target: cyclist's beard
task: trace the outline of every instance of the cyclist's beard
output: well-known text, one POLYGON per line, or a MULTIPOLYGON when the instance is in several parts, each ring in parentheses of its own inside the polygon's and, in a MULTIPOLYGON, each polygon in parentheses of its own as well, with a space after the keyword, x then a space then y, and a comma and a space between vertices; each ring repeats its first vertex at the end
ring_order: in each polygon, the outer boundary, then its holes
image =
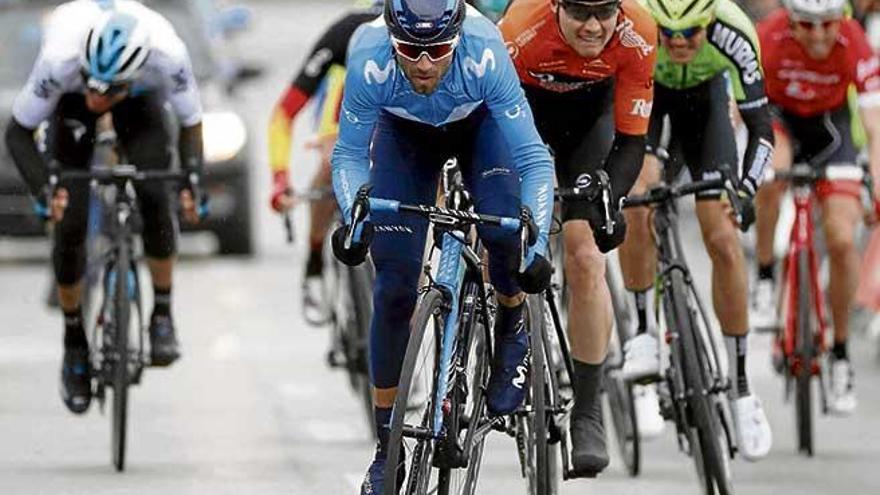
POLYGON ((451 56, 441 61, 432 63, 430 65, 407 61, 398 56, 398 61, 405 75, 410 82, 416 93, 423 95, 430 95, 435 91, 451 66, 452 57, 451 56))

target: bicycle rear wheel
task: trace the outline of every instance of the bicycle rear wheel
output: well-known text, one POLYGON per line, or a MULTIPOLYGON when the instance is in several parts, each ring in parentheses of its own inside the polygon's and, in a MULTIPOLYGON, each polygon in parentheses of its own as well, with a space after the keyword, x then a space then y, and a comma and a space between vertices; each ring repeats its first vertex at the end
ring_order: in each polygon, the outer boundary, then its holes
POLYGON ((798 433, 798 450, 808 456, 813 456, 814 451, 813 438, 812 385, 812 369, 815 357, 815 346, 811 314, 810 293, 810 272, 808 252, 804 250, 799 253, 797 261, 798 265, 797 322, 796 326, 797 334, 796 354, 797 358, 795 396, 796 394, 796 422, 798 433))
POLYGON ((112 320, 115 327, 114 344, 114 355, 112 362, 111 384, 113 391, 111 437, 111 447, 113 463, 117 471, 123 471, 125 464, 127 424, 128 395, 129 375, 129 355, 128 348, 130 316, 129 282, 128 278, 131 265, 130 254, 126 248, 120 248, 117 253, 117 257, 114 269, 115 276, 114 285, 113 316, 112 320))
POLYGON ((720 419, 720 412, 715 403, 717 399, 714 391, 710 390, 712 373, 708 366, 708 357, 704 355, 704 348, 700 331, 694 320, 694 316, 687 303, 688 290, 681 272, 674 272, 670 275, 672 284, 671 293, 665 297, 670 298, 673 312, 674 324, 679 336, 679 351, 684 369, 684 379, 687 392, 686 397, 689 414, 689 428, 688 435, 691 445, 691 452, 706 495, 726 495, 733 493, 728 454, 727 438, 720 419))

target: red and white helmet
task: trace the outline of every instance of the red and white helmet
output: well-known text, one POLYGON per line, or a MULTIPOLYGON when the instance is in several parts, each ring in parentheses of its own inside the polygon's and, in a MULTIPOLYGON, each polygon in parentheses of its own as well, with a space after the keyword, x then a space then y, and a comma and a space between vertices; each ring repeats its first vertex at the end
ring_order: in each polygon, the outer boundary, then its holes
POLYGON ((844 15, 846 0, 785 0, 784 4, 790 15, 803 18, 819 18, 823 19, 832 18, 838 18, 844 15))

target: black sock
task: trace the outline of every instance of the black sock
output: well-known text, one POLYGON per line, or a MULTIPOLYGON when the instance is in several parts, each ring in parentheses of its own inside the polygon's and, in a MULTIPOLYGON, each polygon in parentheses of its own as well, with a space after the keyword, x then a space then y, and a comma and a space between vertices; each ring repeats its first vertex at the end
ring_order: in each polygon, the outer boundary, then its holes
POLYGON ((82 319, 82 311, 79 307, 72 311, 63 311, 65 331, 64 334, 64 347, 68 349, 88 349, 88 344, 82 319))
POLYGON ((496 333, 496 342, 500 340, 499 337, 511 333, 515 334, 522 328, 524 301, 515 307, 508 307, 499 303, 497 312, 495 325, 496 333), (501 332, 500 334, 496 332, 501 332))
POLYGON ((377 450, 377 457, 384 457, 387 455, 387 451, 390 429, 390 423, 392 408, 381 408, 374 406, 374 425, 376 429, 378 441, 377 450))
POLYGON ((161 316, 170 316, 171 310, 171 287, 164 289, 159 288, 154 286, 154 303, 152 317, 161 316))
POLYGON ((741 336, 725 336, 725 343, 727 344, 730 358, 735 360, 737 396, 742 397, 750 395, 750 389, 747 376, 746 367, 747 341, 747 335, 741 336))
POLYGON ((848 350, 847 341, 845 340, 840 342, 835 341, 832 347, 831 351, 833 356, 835 360, 848 360, 848 350))
POLYGON ((592 364, 586 363, 573 359, 574 376, 574 402, 572 412, 573 417, 581 416, 592 416, 598 410, 601 417, 601 409, 596 408, 596 404, 600 401, 600 396, 603 364, 592 364))
POLYGON ((635 298, 638 321, 637 334, 644 334, 647 330, 647 314, 646 310, 647 306, 647 294, 648 290, 643 290, 639 291, 632 291, 635 298))
POLYGON ((323 268, 323 248, 322 244, 317 246, 312 246, 310 250, 306 266, 306 277, 312 277, 321 275, 323 268))
POLYGON ((774 263, 766 264, 758 264, 758 280, 774 280, 775 276, 774 269, 774 263))

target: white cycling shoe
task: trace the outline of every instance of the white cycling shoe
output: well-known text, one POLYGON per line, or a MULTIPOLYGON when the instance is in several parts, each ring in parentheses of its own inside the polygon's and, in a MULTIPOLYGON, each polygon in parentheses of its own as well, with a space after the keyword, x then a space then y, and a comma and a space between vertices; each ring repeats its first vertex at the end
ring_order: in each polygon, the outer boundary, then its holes
POLYGON ((833 359, 832 357, 831 362, 829 379, 830 383, 828 400, 829 410, 832 414, 840 416, 847 416, 852 414, 855 410, 857 406, 857 401, 854 386, 854 373, 850 362, 846 359, 833 359))
POLYGON ((633 337, 624 344, 624 364, 621 371, 621 375, 624 380, 631 381, 636 381, 645 379, 658 377, 660 372, 660 367, 659 344, 656 337, 646 332, 633 337))
POLYGON ((319 326, 325 324, 329 319, 324 301, 324 288, 322 276, 311 276, 304 279, 302 287, 302 306, 303 316, 307 323, 314 326, 319 326))
POLYGON ((772 431, 759 398, 753 394, 733 400, 733 413, 735 417, 736 425, 738 448, 743 458, 749 461, 756 461, 765 457, 769 452, 772 446, 772 431))
POLYGON ((778 318, 776 304, 776 294, 775 285, 772 280, 757 280, 751 295, 750 309, 749 318, 753 329, 759 332, 769 332, 774 330, 778 324, 778 318))
POLYGON ((661 414, 659 404, 656 388, 656 384, 650 384, 646 385, 633 385, 633 396, 639 436, 640 439, 647 440, 655 438, 661 435, 665 428, 665 422, 661 414))

